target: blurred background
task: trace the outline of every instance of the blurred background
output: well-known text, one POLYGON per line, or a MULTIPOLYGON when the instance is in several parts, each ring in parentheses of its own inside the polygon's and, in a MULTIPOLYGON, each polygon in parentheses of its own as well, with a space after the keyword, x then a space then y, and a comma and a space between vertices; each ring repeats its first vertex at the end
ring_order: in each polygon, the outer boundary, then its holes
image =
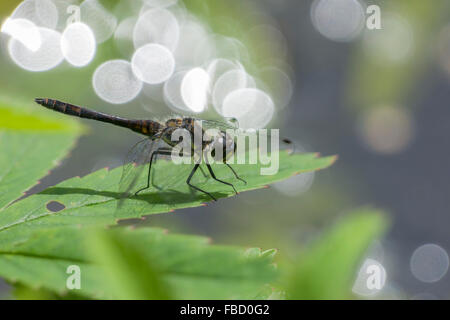
MULTIPOLYGON (((208 120, 235 116, 243 128, 280 127, 282 135, 294 140, 298 150, 340 155, 339 160, 332 168, 316 173, 303 174, 266 189, 247 193, 203 207, 150 217, 133 223, 164 227, 170 231, 206 235, 216 243, 278 249, 289 260, 347 210, 366 205, 384 209, 390 214, 392 226, 386 237, 375 242, 364 261, 379 264, 386 272, 386 282, 381 291, 368 293, 361 285, 360 274, 355 274, 354 294, 360 298, 445 299, 450 297, 449 265, 450 181, 447 168, 450 161, 449 135, 450 97, 450 2, 443 0, 317 0, 313 1, 279 0, 116 0, 112 1, 90 0, 3 0, 0 4, 1 33, 0 38, 0 94, 32 103, 34 97, 51 97, 119 116, 159 119, 175 114, 192 115, 208 120)), ((93 122, 84 122, 90 129, 65 160, 28 193, 34 193, 74 176, 82 176, 106 166, 120 166, 127 151, 139 137, 122 129, 93 122)), ((2 293, 10 289, 5 283, 0 283, 2 293)))

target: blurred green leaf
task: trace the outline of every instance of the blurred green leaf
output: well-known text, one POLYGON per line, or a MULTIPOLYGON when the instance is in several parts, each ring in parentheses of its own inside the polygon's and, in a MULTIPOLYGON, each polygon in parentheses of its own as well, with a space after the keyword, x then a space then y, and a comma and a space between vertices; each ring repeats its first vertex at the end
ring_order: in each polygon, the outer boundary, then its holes
POLYGON ((12 107, 8 104, 0 101, 0 210, 17 199, 28 189, 38 183, 38 179, 42 177, 64 157, 73 146, 77 137, 81 132, 81 128, 75 121, 67 120, 60 120, 54 117, 47 118, 41 113, 35 113, 26 105, 12 107))
POLYGON ((97 230, 90 228, 64 227, 44 228, 24 232, 10 243, 0 241, 0 276, 12 282, 23 284, 32 289, 47 289, 63 296, 74 293, 80 296, 105 299, 112 298, 126 299, 161 298, 168 297, 168 291, 174 299, 251 299, 257 297, 266 285, 276 279, 277 271, 273 265, 273 257, 264 255, 256 257, 248 257, 242 248, 226 246, 210 245, 207 238, 194 236, 167 234, 163 230, 151 228, 133 229, 116 228, 104 231, 96 238, 86 237, 97 230), (66 287, 67 269, 71 265, 78 265, 81 271, 81 289, 68 291, 66 287))
POLYGON ((340 221, 329 233, 325 233, 317 243, 301 254, 297 262, 292 268, 287 280, 287 291, 289 299, 345 299, 350 297, 352 277, 356 274, 356 269, 369 245, 375 238, 380 236, 387 226, 387 222, 382 213, 371 209, 363 209, 354 212, 340 221))
POLYGON ((166 300, 170 299, 168 285, 162 281, 162 272, 156 270, 155 267, 144 258, 145 252, 140 252, 138 244, 130 241, 116 233, 104 232, 97 232, 89 240, 92 257, 102 266, 106 273, 106 278, 105 285, 110 286, 114 296, 122 299, 143 300, 166 300))
POLYGON ((12 297, 19 300, 85 300, 88 298, 71 293, 72 294, 58 295, 53 291, 46 289, 41 288, 35 289, 29 287, 22 284, 16 284, 13 288, 12 293, 12 297))

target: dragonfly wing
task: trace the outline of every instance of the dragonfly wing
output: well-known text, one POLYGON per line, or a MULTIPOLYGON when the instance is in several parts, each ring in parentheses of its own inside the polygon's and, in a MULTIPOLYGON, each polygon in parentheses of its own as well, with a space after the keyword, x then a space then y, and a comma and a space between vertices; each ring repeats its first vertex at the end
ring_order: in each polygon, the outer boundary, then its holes
POLYGON ((139 181, 140 177, 144 174, 145 168, 148 168, 146 164, 149 164, 152 153, 156 151, 162 144, 161 139, 157 139, 153 140, 148 138, 137 142, 133 147, 128 153, 124 162, 123 170, 121 179, 119 185, 119 191, 122 198, 130 197, 130 195, 137 186, 136 186, 139 181))
POLYGON ((201 120, 202 126, 204 130, 212 129, 216 129, 222 131, 230 130, 234 130, 238 129, 238 126, 233 124, 234 123, 229 123, 221 121, 215 120, 201 120))

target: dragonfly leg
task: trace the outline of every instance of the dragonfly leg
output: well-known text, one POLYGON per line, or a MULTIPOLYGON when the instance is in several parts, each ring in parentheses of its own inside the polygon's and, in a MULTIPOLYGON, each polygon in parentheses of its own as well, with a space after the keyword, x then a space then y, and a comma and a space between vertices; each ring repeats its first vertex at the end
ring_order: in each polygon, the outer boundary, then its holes
POLYGON ((200 166, 200 165, 198 162, 194 167, 189 176, 186 182, 190 187, 205 194, 209 196, 215 201, 217 201, 217 199, 211 194, 195 186, 190 183, 193 176, 200 166))
POLYGON ((246 184, 247 184, 247 181, 243 180, 245 179, 240 178, 236 172, 229 164, 225 163, 230 169, 233 173, 236 178, 246 184))
POLYGON ((201 165, 199 168, 202 173, 204 178, 208 177, 207 176, 207 175, 201 165))
POLYGON ((238 194, 238 193, 233 184, 226 182, 217 178, 214 173, 210 164, 207 163, 206 165, 213 179, 226 185, 231 186, 236 194, 238 194))
POLYGON ((157 156, 158 155, 170 155, 171 153, 171 151, 169 149, 165 148, 160 148, 152 153, 149 164, 148 175, 147 182, 147 186, 139 190, 134 194, 137 195, 141 192, 150 188, 151 174, 151 170, 153 162, 153 160, 156 164, 157 156))

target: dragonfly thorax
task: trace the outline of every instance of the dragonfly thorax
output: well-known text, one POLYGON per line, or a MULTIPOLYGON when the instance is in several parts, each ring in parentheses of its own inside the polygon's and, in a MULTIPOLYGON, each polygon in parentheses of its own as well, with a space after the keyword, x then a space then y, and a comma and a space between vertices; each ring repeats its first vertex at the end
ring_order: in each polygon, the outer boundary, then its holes
POLYGON ((189 150, 190 155, 197 158, 204 158, 207 154, 216 161, 221 161, 225 162, 236 152, 236 145, 233 137, 224 131, 210 128, 207 130, 202 125, 202 120, 198 120, 193 118, 173 118, 175 119, 170 119, 165 122, 165 127, 161 130, 160 137, 165 143, 172 147, 181 147, 185 150, 189 150))
POLYGON ((233 137, 223 131, 219 131, 216 135, 214 135, 210 141, 206 143, 204 149, 204 153, 208 154, 217 162, 221 162, 226 163, 236 151, 236 144, 233 137))

